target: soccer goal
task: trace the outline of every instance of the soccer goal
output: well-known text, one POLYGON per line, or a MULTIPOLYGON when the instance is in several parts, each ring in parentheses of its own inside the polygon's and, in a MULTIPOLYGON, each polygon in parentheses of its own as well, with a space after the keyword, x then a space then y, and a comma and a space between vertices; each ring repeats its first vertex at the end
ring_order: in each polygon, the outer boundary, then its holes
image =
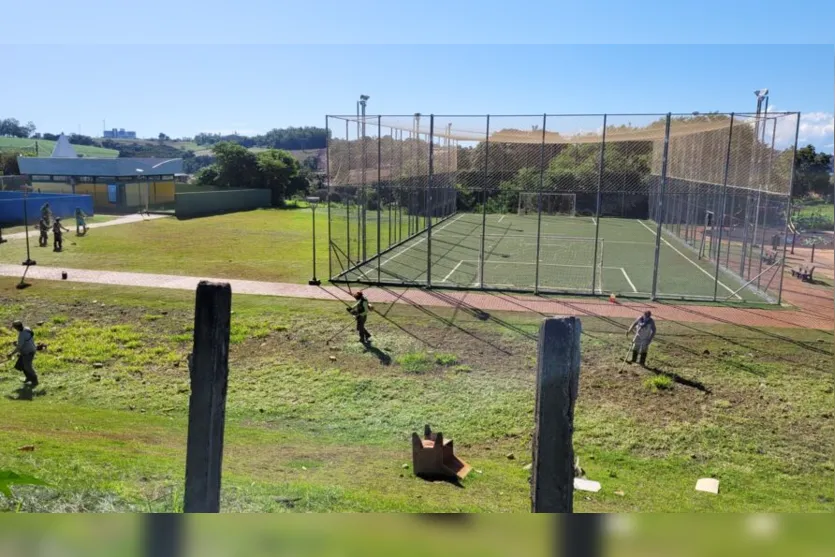
POLYGON ((556 193, 520 192, 519 196, 518 215, 522 216, 527 215, 537 215, 539 211, 541 195, 541 204, 542 214, 554 216, 559 215, 575 217, 576 211, 576 194, 570 193, 556 193))

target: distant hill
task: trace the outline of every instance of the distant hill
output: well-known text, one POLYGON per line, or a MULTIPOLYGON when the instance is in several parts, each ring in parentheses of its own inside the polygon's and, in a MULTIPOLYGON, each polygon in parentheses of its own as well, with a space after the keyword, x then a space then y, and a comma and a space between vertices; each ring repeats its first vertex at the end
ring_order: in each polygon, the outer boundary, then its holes
MULTIPOLYGON (((43 157, 49 157, 55 145, 55 141, 45 140, 41 139, 37 140, 26 138, 0 137, 0 151, 6 151, 19 150, 35 155, 37 145, 37 155, 43 157)), ((72 144, 77 153, 86 157, 101 158, 113 158, 118 157, 120 151, 100 147, 92 146, 77 145, 72 144)))

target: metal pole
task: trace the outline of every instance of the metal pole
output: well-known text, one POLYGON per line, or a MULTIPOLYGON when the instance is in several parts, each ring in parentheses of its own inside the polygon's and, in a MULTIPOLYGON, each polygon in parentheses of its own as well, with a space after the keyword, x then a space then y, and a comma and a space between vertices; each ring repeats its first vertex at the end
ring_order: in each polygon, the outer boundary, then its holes
MULTIPOLYGON (((382 158, 381 145, 382 139, 381 116, 378 114, 378 133, 377 140, 378 146, 377 153, 378 157, 377 188, 377 254, 378 262, 377 267, 378 283, 381 279, 380 252, 381 254, 381 205, 382 201, 381 190, 381 174, 382 158)), ((390 218, 389 220, 389 227, 390 225, 390 218)))
POLYGON ((541 246, 541 228, 542 206, 542 191, 544 187, 545 159, 545 139, 547 115, 543 114, 542 136, 540 158, 540 182, 538 190, 538 209, 537 234, 535 264, 535 274, 534 293, 539 294, 539 275, 540 267, 539 262, 541 246))
POLYGON ((315 203, 312 208, 312 215, 313 219, 312 228, 312 235, 313 257, 313 276, 311 281, 309 281, 309 285, 317 286, 321 284, 317 277, 316 256, 316 217, 315 213, 316 209, 315 203))
POLYGON ((332 245, 332 234, 331 201, 330 172, 329 158, 330 140, 329 120, 326 115, 326 169, 325 182, 327 194, 328 241, 328 260, 329 276, 333 278, 332 245))
POLYGON ((651 298, 654 301, 657 297, 657 288, 660 254, 660 247, 662 231, 663 219, 664 198, 667 178, 667 170, 671 121, 671 114, 668 112, 665 127, 665 135, 662 159, 662 172, 657 204, 657 216, 658 220, 657 224, 652 285, 651 298))
MULTIPOLYGON (((350 197, 346 192, 344 203, 345 201, 346 213, 346 229, 347 233, 346 238, 347 246, 347 251, 346 255, 349 269, 351 266, 351 242, 350 231, 351 227, 350 220, 350 197)), ((348 186, 351 187, 351 156, 349 128, 349 122, 347 118, 345 121, 346 137, 346 142, 348 165, 348 186)))
POLYGON ((361 228, 362 234, 362 260, 367 262, 367 196, 366 189, 367 183, 366 179, 367 159, 366 130, 366 104, 364 100, 360 102, 361 107, 362 119, 361 129, 362 133, 361 141, 362 155, 362 199, 361 220, 362 224, 361 228))
POLYGON ((432 287, 432 282, 431 272, 432 268, 432 217, 431 213, 432 201, 432 194, 434 147, 434 114, 430 114, 429 146, 428 171, 426 194, 426 201, 425 222, 427 230, 427 286, 432 287))
MULTIPOLYGON (((607 114, 603 115, 603 127, 599 159, 599 170, 596 201, 596 212, 595 210, 596 219, 594 249, 593 262, 592 293, 594 293, 597 282, 597 267, 600 219, 600 212, 602 196, 602 184, 604 172, 604 162, 607 119, 607 114)), ((602 267, 600 272, 603 272, 602 267)))
POLYGON ((724 171, 723 182, 723 191, 721 209, 720 225, 715 269, 714 286, 714 292, 713 301, 716 302, 718 293, 718 281, 721 257, 721 249, 723 229, 721 225, 724 220, 727 191, 727 186, 729 174, 733 134, 733 129, 735 114, 731 112, 728 141, 724 171))
MULTIPOLYGON (((769 152, 768 172, 766 178, 766 186, 770 191, 770 184, 775 144, 777 119, 775 117, 773 125, 771 148, 769 152)), ((767 226, 767 219, 768 213, 769 199, 767 196, 765 209, 763 213, 762 236, 760 244, 760 257, 759 272, 762 268, 762 257, 764 253, 765 237, 767 226)), ((757 286, 758 290, 760 286, 760 281, 758 278, 757 286)), ((758 199, 758 216, 759 214, 759 201, 758 199)))
POLYGON ((485 178, 484 185, 482 189, 482 227, 481 242, 479 258, 479 287, 484 288, 485 241, 486 234, 487 198, 489 179, 489 146, 490 124, 490 117, 489 113, 486 117, 485 148, 485 157, 484 168, 485 178))
POLYGON ((791 195, 793 191, 793 187, 795 178, 795 163, 800 122, 800 114, 798 111, 797 116, 796 129, 791 168, 789 191, 787 195, 786 218, 784 233, 784 241, 782 263, 780 269, 780 276, 778 289, 778 298, 777 303, 779 306, 782 302, 783 280, 785 270, 786 252, 787 246, 785 240, 787 234, 791 211, 791 195))

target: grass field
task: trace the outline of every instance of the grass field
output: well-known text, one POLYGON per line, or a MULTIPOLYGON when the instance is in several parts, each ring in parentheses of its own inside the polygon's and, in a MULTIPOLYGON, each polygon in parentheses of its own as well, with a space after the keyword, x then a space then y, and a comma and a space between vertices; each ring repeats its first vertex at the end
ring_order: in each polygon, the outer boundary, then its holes
MULTIPOLYGON (((587 217, 544 216, 541 222, 538 285, 544 291, 614 293, 646 297, 652 292, 656 226, 653 222, 618 218, 605 218, 600 221, 599 241, 595 250, 595 219, 587 217)), ((537 237, 537 217, 492 214, 487 216, 483 284, 496 288, 533 288, 536 283, 537 237)), ((482 214, 461 213, 438 223, 432 231, 431 283, 435 286, 479 287, 482 214)), ((715 264, 698 258, 696 252, 672 236, 663 235, 660 247, 658 282, 658 295, 663 298, 687 297, 713 299, 715 264)), ((375 281, 378 274, 383 281, 426 284, 427 277, 428 234, 424 232, 347 275, 351 279, 369 278, 375 281)), ((763 298, 753 290, 745 289, 735 293, 743 284, 738 278, 720 269, 717 293, 720 299, 728 297, 734 301, 764 302, 763 298)))
MULTIPOLYGON (((378 307, 369 324, 376 348, 367 352, 355 340, 341 303, 234 296, 222 506, 224 511, 529 511, 530 436, 533 417, 537 315, 495 314, 485 320, 466 312, 405 306, 378 307), (409 435, 428 423, 455 439, 457 453, 475 467, 461 488, 415 479, 411 473, 409 435)), ((576 420, 575 448, 588 477, 604 484, 599 494, 576 492, 576 508, 581 511, 833 511, 831 332, 807 330, 759 330, 733 325, 711 326, 664 322, 646 370, 629 366, 619 374, 625 322, 584 317, 582 370, 576 420), (721 479, 719 497, 694 492, 695 479, 708 476, 721 479)), ((0 408, 5 422, 0 430, 0 468, 31 474, 50 482, 53 488, 18 487, 14 503, 0 496, 0 507, 30 511, 181 510, 188 390, 186 355, 190 351, 193 293, 41 282, 23 291, 16 290, 14 278, 0 282, 0 323, 23 317, 48 347, 35 360, 43 383, 32 393, 19 388, 19 376, 8 367, 0 376, 0 408), (35 451, 17 450, 34 444, 35 451)), ((12 340, 11 330, 3 329, 0 345, 12 340)))
MULTIPOLYGON (((94 215, 86 219, 87 224, 102 223, 119 218, 119 216, 109 215, 94 215)), ((4 228, 2 233, 6 235, 25 232, 25 226, 14 226, 16 227, 4 228)), ((30 243, 34 238, 34 242, 37 243, 39 233, 36 226, 30 226, 29 228, 30 236, 30 243)), ((73 219, 66 219, 62 221, 68 228, 70 224, 73 226, 73 232, 69 235, 74 237, 74 229, 75 223, 73 219)))
MULTIPOLYGON (((34 154, 35 142, 37 142, 39 151, 38 156, 43 157, 49 157, 53 150, 56 142, 47 140, 38 140, 23 138, 0 137, 0 150, 24 149, 31 150, 34 154)), ((72 145, 76 152, 86 157, 109 158, 113 158, 118 157, 119 152, 117 150, 109 149, 93 146, 72 145)))
MULTIPOLYGON (((50 249, 34 249, 33 257, 41 265, 54 265, 70 268, 97 269, 205 276, 215 278, 236 278, 291 282, 306 282, 312 275, 311 211, 304 209, 289 210, 260 210, 192 220, 161 219, 90 230, 87 236, 76 239, 74 231, 66 236, 63 253, 55 253, 50 249)), ((318 271, 324 280, 328 275, 327 230, 327 215, 325 211, 317 211, 318 253, 318 271)), ((0 262, 15 263, 25 252, 25 241, 12 240, 0 246, 0 262)))

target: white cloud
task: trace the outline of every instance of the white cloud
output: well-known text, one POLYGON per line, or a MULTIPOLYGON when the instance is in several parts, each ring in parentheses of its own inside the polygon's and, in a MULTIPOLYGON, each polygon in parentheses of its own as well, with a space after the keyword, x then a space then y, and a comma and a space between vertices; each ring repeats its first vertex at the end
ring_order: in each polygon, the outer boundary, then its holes
MULTIPOLYGON (((797 121, 793 115, 777 117, 776 136, 776 148, 785 148, 791 146, 794 140, 795 132, 798 132, 798 146, 804 146, 811 143, 817 147, 831 150, 835 137, 835 117, 832 113, 822 112, 801 113, 799 128, 796 129, 797 121)), ((767 128, 767 138, 771 133, 767 128)), ((774 124, 770 123, 769 127, 774 124)))

